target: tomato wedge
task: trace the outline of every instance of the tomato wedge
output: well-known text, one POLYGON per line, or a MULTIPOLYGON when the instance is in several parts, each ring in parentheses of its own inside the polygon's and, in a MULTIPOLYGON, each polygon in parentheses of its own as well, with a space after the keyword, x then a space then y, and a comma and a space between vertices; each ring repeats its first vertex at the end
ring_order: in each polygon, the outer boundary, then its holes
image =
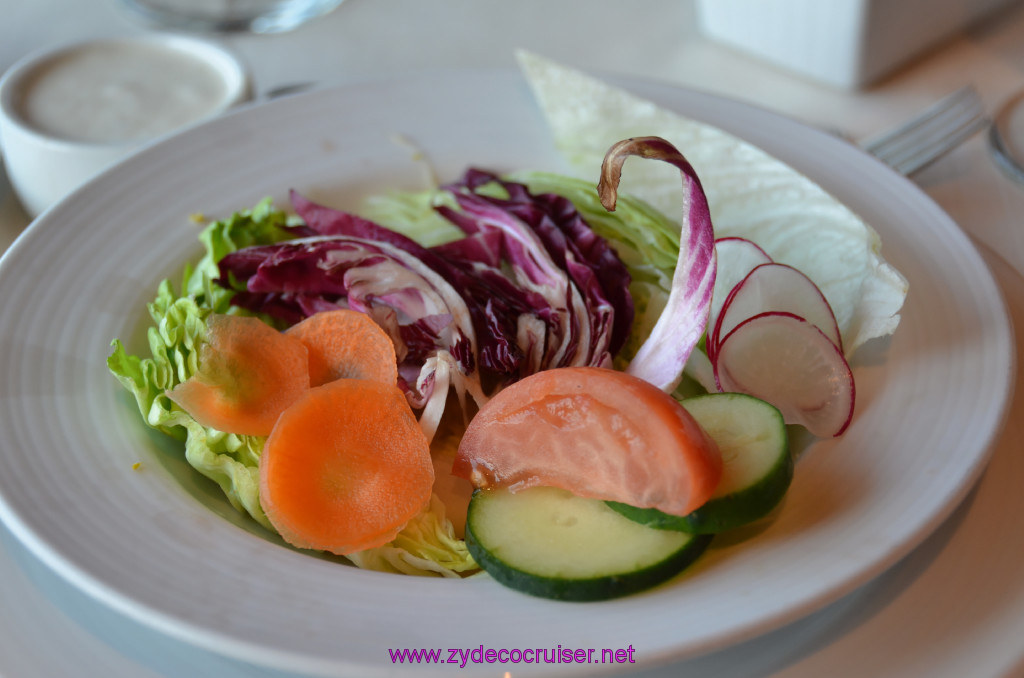
POLYGON ((716 446, 684 408, 669 395, 644 380, 619 371, 594 366, 544 370, 507 387, 485 404, 469 424, 453 464, 453 474, 471 481, 477 487, 508 487, 514 491, 534 486, 550 486, 567 490, 578 496, 615 501, 642 508, 656 508, 668 514, 685 515, 703 504, 712 494, 720 478, 723 464, 716 446))

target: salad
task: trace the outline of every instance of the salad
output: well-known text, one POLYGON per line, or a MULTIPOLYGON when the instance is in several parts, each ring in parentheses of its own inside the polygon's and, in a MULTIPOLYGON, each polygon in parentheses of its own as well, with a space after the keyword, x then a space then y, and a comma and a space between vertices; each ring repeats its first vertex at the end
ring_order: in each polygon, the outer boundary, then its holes
POLYGON ((338 553, 359 567, 407 574, 461 577, 483 570, 502 583, 534 595, 571 600, 605 599, 653 586, 680 572, 704 550, 714 535, 765 518, 778 508, 794 471, 789 434, 798 425, 818 436, 841 435, 852 418, 855 390, 847 358, 868 336, 859 311, 829 301, 835 294, 752 239, 734 234, 716 238, 709 195, 690 162, 663 138, 623 138, 603 158, 601 183, 535 171, 503 176, 476 168, 437 190, 377 196, 356 214, 319 205, 292 191, 290 213, 267 201, 210 224, 201 235, 206 255, 186 266, 179 285, 163 281, 150 305, 149 355, 133 354, 116 339, 107 366, 135 399, 146 424, 183 441, 187 462, 219 485, 233 506, 293 546, 338 553), (636 155, 672 165, 684 208, 681 225, 647 202, 617 191, 625 157, 636 155))

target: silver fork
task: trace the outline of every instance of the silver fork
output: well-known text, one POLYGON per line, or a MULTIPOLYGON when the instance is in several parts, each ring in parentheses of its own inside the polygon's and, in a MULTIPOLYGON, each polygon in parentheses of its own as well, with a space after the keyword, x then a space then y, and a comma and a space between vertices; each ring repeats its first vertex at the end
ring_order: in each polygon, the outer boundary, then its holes
POLYGON ((861 141, 858 145, 902 174, 911 176, 957 147, 989 124, 989 120, 980 97, 973 86, 967 85, 933 104, 914 117, 890 130, 861 141))

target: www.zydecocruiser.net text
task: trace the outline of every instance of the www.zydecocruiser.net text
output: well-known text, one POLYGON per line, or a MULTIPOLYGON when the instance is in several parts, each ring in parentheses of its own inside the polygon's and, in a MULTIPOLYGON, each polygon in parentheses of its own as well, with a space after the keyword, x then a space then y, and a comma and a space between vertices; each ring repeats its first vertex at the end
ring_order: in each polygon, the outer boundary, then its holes
POLYGON ((555 664, 559 663, 594 664, 612 664, 635 663, 635 649, 631 644, 625 648, 604 648, 600 649, 564 648, 560 645, 548 648, 485 648, 481 645, 475 648, 389 649, 388 653, 393 664, 441 664, 456 665, 463 669, 470 664, 555 664))

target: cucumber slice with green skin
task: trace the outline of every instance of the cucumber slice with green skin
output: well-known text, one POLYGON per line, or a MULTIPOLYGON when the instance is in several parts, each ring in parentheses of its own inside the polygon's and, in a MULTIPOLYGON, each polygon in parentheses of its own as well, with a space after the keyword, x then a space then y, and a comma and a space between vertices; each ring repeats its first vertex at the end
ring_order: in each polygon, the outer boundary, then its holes
POLYGON ((619 597, 655 586, 678 574, 699 556, 711 540, 710 536, 651 529, 630 520, 610 509, 604 501, 579 497, 560 489, 548 487, 534 487, 514 493, 506 489, 477 490, 473 494, 467 515, 466 544, 475 561, 498 582, 521 592, 541 597, 571 601, 594 601, 619 597))
POLYGON ((719 533, 749 524, 768 515, 782 500, 792 481, 794 462, 789 449, 787 429, 780 411, 768 403, 748 395, 736 393, 714 393, 686 399, 681 403, 716 442, 723 456, 723 474, 715 493, 704 505, 685 516, 670 515, 655 509, 633 507, 616 502, 608 502, 611 507, 630 519, 652 528, 699 533, 719 533))

